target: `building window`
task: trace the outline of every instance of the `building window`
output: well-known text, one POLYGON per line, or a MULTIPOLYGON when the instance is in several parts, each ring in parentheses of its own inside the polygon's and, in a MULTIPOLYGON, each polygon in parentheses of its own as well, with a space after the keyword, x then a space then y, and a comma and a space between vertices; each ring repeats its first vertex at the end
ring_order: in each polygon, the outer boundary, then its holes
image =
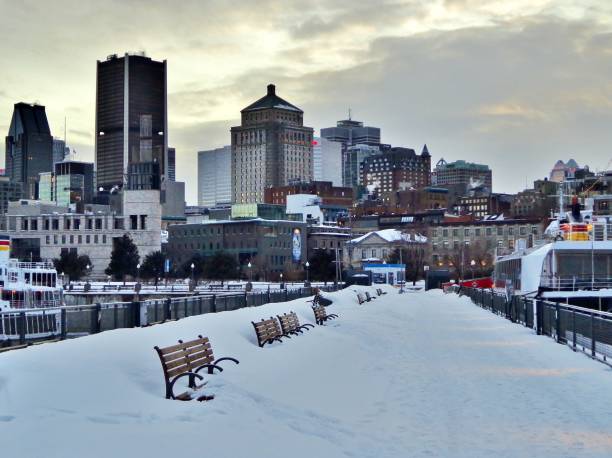
POLYGON ((522 226, 519 228, 519 232, 521 236, 523 236, 527 234, 527 228, 526 226, 522 226))
POLYGON ((91 239, 90 236, 91 235, 86 235, 86 239, 85 242, 86 244, 90 244, 91 239))
POLYGON ((53 219, 52 222, 52 230, 59 230, 59 220, 57 219, 53 219))
POLYGON ((470 235, 470 230, 469 228, 465 228, 464 231, 464 236, 466 236, 466 237, 470 235))
POLYGON ((147 215, 140 215, 140 225, 141 230, 146 230, 146 223, 147 215))
POLYGON ((136 230, 138 229, 137 225, 138 223, 137 219, 138 221, 137 215, 130 215, 130 230, 136 230))
POLYGON ((500 227, 497 227, 497 235, 499 236, 503 236, 504 234, 504 228, 502 226, 498 226, 500 227))
POLYGON ((492 228, 488 227, 487 229, 486 227, 486 236, 491 236, 492 234, 492 228))
POLYGON ((102 219, 100 218, 96 218, 95 222, 95 226, 96 230, 101 230, 102 228, 102 219))

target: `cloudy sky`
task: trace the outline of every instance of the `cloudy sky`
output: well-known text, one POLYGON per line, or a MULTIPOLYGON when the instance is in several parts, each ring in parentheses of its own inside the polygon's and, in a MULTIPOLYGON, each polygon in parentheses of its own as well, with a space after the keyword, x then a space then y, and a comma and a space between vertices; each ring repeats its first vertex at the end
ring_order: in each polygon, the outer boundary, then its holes
POLYGON ((67 1, 0 0, 0 62, 0 132, 7 132, 13 104, 20 101, 45 104, 54 135, 62 137, 67 116, 67 138, 80 160, 93 160, 95 63, 110 54, 140 51, 157 60, 168 60, 169 143, 178 150, 177 178, 187 181, 187 201, 196 203, 196 151, 228 144, 230 127, 238 123, 240 109, 265 94, 265 85, 274 81, 279 95, 305 110, 305 123, 318 130, 346 117, 349 106, 354 118, 382 128, 383 142, 418 149, 426 142, 434 161, 464 159, 491 165, 495 192, 515 192, 548 173, 555 160, 572 158, 595 169, 609 168, 612 155, 612 2, 608 0, 373 0, 264 0, 258 1, 186 0, 167 2, 152 0, 67 1))

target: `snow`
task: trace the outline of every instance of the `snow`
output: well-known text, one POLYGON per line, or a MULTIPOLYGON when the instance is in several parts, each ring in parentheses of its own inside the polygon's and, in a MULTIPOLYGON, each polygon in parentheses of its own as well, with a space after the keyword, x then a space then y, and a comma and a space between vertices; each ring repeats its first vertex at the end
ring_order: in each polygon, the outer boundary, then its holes
MULTIPOLYGON (((393 242, 402 241, 406 242, 411 240, 411 235, 407 233, 404 233, 396 229, 385 229, 382 230, 370 232, 364 235, 351 240, 350 239, 350 243, 357 243, 361 242, 367 238, 374 234, 380 237, 388 242, 393 242)), ((427 237, 419 234, 414 234, 414 242, 427 243, 427 237)))
POLYGON ((326 296, 335 301, 328 309, 341 317, 302 335, 262 349, 258 348, 250 321, 294 309, 302 322, 312 322, 312 313, 305 299, 195 317, 142 329, 125 329, 0 354, 0 440, 3 456, 16 457, 208 456, 225 457, 472 457, 603 457, 612 455, 611 369, 476 306, 467 299, 437 291, 399 293, 388 285, 376 285, 389 293, 359 307, 354 291, 374 291, 374 287, 355 286, 326 296), (211 377, 206 392, 217 397, 209 403, 165 401, 162 373, 153 345, 173 345, 177 339, 193 339, 199 334, 209 335, 217 356, 237 356, 241 365, 224 364, 225 372, 211 377))

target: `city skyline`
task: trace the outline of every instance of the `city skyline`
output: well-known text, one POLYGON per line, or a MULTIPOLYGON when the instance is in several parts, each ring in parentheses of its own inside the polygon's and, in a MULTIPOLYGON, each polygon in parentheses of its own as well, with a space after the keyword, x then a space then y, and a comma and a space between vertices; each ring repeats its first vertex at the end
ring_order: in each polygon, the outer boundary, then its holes
POLYGON ((95 76, 96 60, 104 60, 107 55, 144 50, 154 60, 168 60, 168 143, 177 149, 177 179, 192 183, 187 190, 187 202, 197 202, 195 159, 198 151, 221 147, 230 143, 230 126, 238 124, 240 109, 258 98, 268 82, 276 84, 283 97, 304 109, 304 124, 315 127, 315 134, 353 112, 353 118, 381 127, 382 142, 416 149, 427 142, 435 164, 440 158, 488 164, 493 170, 494 191, 515 192, 548 174, 557 159, 573 158, 595 170, 607 167, 611 156, 606 126, 612 121, 612 69, 605 58, 612 50, 612 7, 600 2, 538 1, 492 2, 459 1, 433 2, 424 7, 417 2, 370 3, 330 2, 289 2, 281 6, 264 0, 260 5, 186 2, 177 7, 144 8, 137 2, 125 4, 111 2, 101 9, 92 3, 58 2, 52 10, 40 3, 17 4, 1 0, 5 36, 0 52, 7 63, 0 92, 0 130, 7 132, 15 102, 37 102, 45 106, 53 135, 62 138, 67 117, 67 144, 78 151, 77 160, 94 161, 95 76), (25 24, 37 22, 36 30, 26 30, 25 24))

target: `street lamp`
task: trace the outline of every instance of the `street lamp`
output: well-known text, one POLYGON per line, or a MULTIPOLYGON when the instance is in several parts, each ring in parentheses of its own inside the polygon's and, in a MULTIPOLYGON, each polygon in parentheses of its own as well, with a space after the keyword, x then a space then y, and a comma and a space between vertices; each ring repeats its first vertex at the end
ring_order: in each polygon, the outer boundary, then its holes
POLYGON ((283 273, 280 273, 280 287, 282 290, 283 286, 283 273))
POLYGON ((249 282, 252 282, 252 265, 250 261, 249 262, 247 266, 249 270, 249 282))
POLYGON ((195 264, 192 262, 190 266, 191 270, 191 279, 193 283, 194 280, 194 272, 195 264))
POLYGON ((89 263, 86 266, 86 272, 87 280, 89 280, 89 276, 90 272, 89 272, 91 267, 89 263))
POLYGON ((307 260, 305 264, 306 268, 306 281, 309 282, 309 269, 310 265, 308 261, 307 260))
POLYGON ((139 282, 139 275, 141 274, 139 274, 141 266, 141 265, 139 262, 136 267, 137 268, 137 272, 136 281, 139 282))
POLYGON ((473 258, 470 263, 471 268, 472 272, 472 279, 476 278, 475 277, 474 272, 474 267, 476 264, 476 262, 473 258))

